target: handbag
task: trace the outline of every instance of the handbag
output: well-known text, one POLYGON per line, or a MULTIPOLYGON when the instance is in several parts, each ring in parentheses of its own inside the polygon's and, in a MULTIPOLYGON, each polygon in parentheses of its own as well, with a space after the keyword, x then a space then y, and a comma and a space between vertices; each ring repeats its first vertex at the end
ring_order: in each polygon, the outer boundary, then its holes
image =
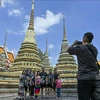
POLYGON ((86 44, 87 47, 91 52, 94 56, 98 67, 100 70, 100 64, 98 62, 97 58, 94 53, 92 49, 88 46, 86 44))

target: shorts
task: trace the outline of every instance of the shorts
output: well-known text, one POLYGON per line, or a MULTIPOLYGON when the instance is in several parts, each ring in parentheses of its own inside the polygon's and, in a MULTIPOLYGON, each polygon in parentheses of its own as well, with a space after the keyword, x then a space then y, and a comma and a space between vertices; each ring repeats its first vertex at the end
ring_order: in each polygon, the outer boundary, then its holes
POLYGON ((49 83, 47 87, 49 88, 53 88, 53 85, 49 83))
POLYGON ((27 91, 28 87, 26 85, 25 87, 24 85, 25 91, 27 91))
POLYGON ((47 87, 46 83, 42 84, 41 82, 40 87, 41 88, 46 88, 47 87))
POLYGON ((24 86, 26 92, 28 88, 30 92, 31 88, 30 86, 24 86))

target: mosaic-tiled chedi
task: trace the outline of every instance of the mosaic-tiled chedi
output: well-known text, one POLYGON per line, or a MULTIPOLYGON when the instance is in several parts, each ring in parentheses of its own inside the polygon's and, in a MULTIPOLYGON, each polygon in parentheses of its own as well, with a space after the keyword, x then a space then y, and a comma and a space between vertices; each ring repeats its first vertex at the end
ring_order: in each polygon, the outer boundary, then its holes
POLYGON ((16 73, 10 72, 9 68, 11 67, 14 60, 14 56, 12 52, 7 51, 6 46, 6 37, 5 39, 4 46, 0 46, 0 93, 9 93, 7 92, 11 93, 15 93, 13 92, 17 90, 16 88, 18 87, 19 78, 17 77, 20 76, 16 73))
POLYGON ((18 91, 19 77, 19 76, 23 69, 30 68, 32 68, 34 70, 40 70, 42 66, 41 61, 39 57, 37 47, 35 35, 34 28, 34 2, 32 2, 32 9, 30 18, 29 27, 28 27, 24 41, 21 45, 21 47, 19 51, 18 50, 18 54, 14 61, 14 62, 12 66, 11 65, 9 71, 7 72, 0 72, 0 93, 13 93, 18 91))
POLYGON ((7 51, 6 46, 7 33, 6 33, 4 41, 4 46, 0 46, 0 72, 4 72, 9 71, 9 69, 14 60, 14 56, 13 52, 7 51))
POLYGON ((36 41, 36 35, 34 29, 34 0, 32 3, 32 9, 30 19, 29 26, 26 32, 26 35, 24 41, 21 45, 21 47, 19 51, 18 50, 18 55, 16 57, 14 61, 13 66, 11 69, 11 71, 14 71, 12 72, 17 71, 17 72, 21 71, 26 68, 30 68, 34 70, 40 70, 42 66, 40 58, 38 54, 37 46, 36 41))
POLYGON ((65 23, 64 15, 63 17, 63 38, 61 47, 61 51, 59 56, 58 63, 56 65, 57 70, 58 68, 58 72, 59 72, 61 77, 63 81, 63 86, 62 84, 63 90, 63 92, 68 93, 69 93, 70 96, 70 93, 76 93, 76 83, 77 85, 76 79, 77 65, 73 56, 71 55, 69 55, 68 51, 67 53, 68 46, 68 42, 66 38, 66 34, 65 23))
POLYGON ((54 68, 50 66, 50 62, 48 49, 48 43, 46 39, 46 51, 44 55, 43 66, 44 68, 45 66, 45 70, 48 74, 49 70, 49 69, 53 69, 54 68))

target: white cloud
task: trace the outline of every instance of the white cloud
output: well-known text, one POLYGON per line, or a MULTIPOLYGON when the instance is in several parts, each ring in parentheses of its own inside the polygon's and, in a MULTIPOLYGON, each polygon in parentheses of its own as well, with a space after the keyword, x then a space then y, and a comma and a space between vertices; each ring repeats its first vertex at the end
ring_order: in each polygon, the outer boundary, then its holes
POLYGON ((30 17, 31 16, 27 15, 26 14, 25 19, 29 21, 30 17))
POLYGON ((20 35, 18 34, 23 35, 23 32, 19 32, 21 33, 17 32, 13 31, 14 30, 7 29, 7 32, 10 34, 20 35))
POLYGON ((54 45, 53 44, 49 44, 49 49, 55 48, 54 47, 54 45))
POLYGON ((52 12, 48 10, 46 11, 46 15, 41 17, 36 17, 35 20, 35 31, 37 35, 48 33, 48 29, 51 27, 56 24, 60 24, 59 23, 62 17, 62 14, 61 13, 55 14, 52 12))
POLYGON ((15 4, 15 0, 2 0, 1 5, 1 7, 5 8, 7 3, 8 4, 14 5, 15 4))
POLYGON ((22 9, 11 9, 13 10, 9 10, 8 13, 9 16, 18 16, 22 15, 22 9))
POLYGON ((53 57, 49 56, 49 59, 52 60, 53 60, 53 57))

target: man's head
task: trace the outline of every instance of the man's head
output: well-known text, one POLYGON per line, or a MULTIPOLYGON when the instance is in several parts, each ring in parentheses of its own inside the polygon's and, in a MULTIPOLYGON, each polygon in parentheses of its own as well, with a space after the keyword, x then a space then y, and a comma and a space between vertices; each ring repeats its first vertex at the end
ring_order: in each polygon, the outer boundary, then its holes
POLYGON ((94 37, 94 35, 90 32, 88 32, 84 34, 82 42, 84 44, 90 44, 92 41, 94 37))
POLYGON ((42 68, 42 72, 44 72, 45 68, 43 66, 42 68))

